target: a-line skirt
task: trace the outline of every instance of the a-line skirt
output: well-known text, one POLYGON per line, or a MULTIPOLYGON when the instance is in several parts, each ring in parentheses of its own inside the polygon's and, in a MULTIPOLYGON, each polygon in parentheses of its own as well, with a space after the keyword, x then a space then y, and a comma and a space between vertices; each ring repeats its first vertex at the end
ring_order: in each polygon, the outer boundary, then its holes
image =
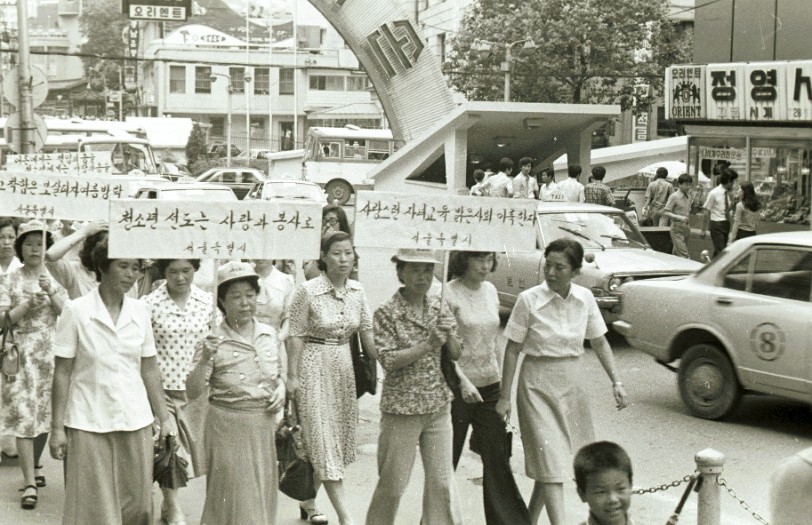
POLYGON ((275 523, 278 497, 278 475, 275 442, 276 419, 271 412, 237 411, 210 404, 206 419, 204 441, 207 468, 206 497, 200 525, 271 525, 275 523))
POLYGON ((526 475, 537 481, 551 483, 562 483, 572 479, 572 458, 575 451, 594 440, 594 435, 588 399, 581 382, 584 371, 580 357, 554 358, 525 356, 520 371, 517 386, 517 411, 525 457, 526 475))

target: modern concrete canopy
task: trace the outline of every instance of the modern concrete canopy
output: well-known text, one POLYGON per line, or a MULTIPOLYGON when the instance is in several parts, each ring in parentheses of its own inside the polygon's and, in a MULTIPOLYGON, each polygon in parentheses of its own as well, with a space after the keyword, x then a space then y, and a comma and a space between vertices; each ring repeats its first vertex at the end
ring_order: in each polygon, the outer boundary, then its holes
POLYGON ((536 166, 549 165, 562 154, 582 165, 584 180, 590 169, 592 132, 611 119, 620 117, 620 106, 612 105, 483 102, 465 102, 427 131, 412 140, 371 172, 370 177, 375 178, 375 190, 411 193, 427 191, 465 194, 468 174, 488 160, 496 171, 500 157, 509 157, 515 161, 524 156, 533 157, 536 166), (421 180, 423 173, 444 155, 445 182, 421 180))

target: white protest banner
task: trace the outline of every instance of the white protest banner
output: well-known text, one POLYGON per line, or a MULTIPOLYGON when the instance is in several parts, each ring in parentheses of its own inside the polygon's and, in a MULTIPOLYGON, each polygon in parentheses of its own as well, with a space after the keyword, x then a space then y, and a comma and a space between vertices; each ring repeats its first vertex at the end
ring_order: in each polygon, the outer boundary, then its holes
POLYGON ((508 199, 430 194, 422 195, 367 191, 359 191, 356 197, 355 230, 354 242, 358 246, 392 248, 419 248, 439 250, 484 251, 534 251, 536 246, 535 224, 538 201, 527 199, 508 199))
POLYGON ((0 171, 0 216, 14 216, 43 219, 69 219, 83 221, 106 220, 108 216, 108 204, 111 199, 123 198, 127 195, 128 181, 106 176, 63 176, 39 173, 26 174, 0 171))
POLYGON ((109 175, 115 172, 111 160, 110 152, 55 152, 50 153, 15 154, 6 156, 6 171, 33 173, 44 172, 62 175, 109 175))
POLYGON ((110 202, 109 224, 110 228, 109 253, 112 258, 197 258, 220 259, 242 258, 271 259, 317 259, 320 252, 322 204, 317 202, 283 201, 189 201, 185 202, 131 199, 123 199, 110 202))

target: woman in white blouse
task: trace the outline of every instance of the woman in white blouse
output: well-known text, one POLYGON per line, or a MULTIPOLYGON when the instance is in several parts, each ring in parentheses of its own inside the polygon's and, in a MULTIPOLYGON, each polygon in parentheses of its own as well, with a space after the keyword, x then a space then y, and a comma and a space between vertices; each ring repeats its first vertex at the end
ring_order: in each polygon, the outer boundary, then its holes
MULTIPOLYGON (((9 272, 21 267, 22 264, 16 256, 14 249, 14 244, 17 234, 17 230, 16 223, 11 219, 3 217, 0 221, 0 281, 9 272)), ((3 456, 14 458, 18 455, 14 436, 0 436, 0 462, 3 456)), ((2 413, 2 407, 0 404, 0 413, 2 413)))
POLYGON ((96 289, 77 299, 67 302, 59 319, 54 340, 55 367, 52 400, 52 429, 49 445, 53 458, 64 461, 65 479, 65 502, 62 525, 84 525, 96 523, 152 524, 152 500, 153 430, 157 430, 159 443, 165 443, 166 436, 177 435, 177 426, 166 408, 148 307, 143 302, 124 296, 140 275, 140 261, 136 259, 108 259, 107 242, 103 241, 93 249, 92 258, 99 284, 96 289))
POLYGON ((510 398, 519 352, 524 353, 524 358, 518 379, 516 402, 525 457, 526 474, 536 481, 528 507, 532 524, 537 523, 545 504, 551 525, 565 525, 563 483, 572 477, 572 452, 594 440, 589 403, 581 383, 583 376, 583 341, 587 338, 612 383, 613 396, 618 409, 625 408, 627 395, 618 375, 611 349, 605 337, 607 329, 591 291, 572 282, 582 266, 584 250, 579 243, 571 239, 556 239, 545 248, 544 282, 519 294, 504 333, 508 341, 504 356, 501 394, 495 410, 505 421, 509 418, 511 409, 510 398))

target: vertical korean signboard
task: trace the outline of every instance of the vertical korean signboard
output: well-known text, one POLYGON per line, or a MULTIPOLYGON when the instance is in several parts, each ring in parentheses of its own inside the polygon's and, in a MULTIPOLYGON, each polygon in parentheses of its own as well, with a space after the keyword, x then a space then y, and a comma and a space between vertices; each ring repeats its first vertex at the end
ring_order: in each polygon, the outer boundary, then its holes
POLYGON ((668 67, 666 74, 666 112, 667 118, 680 120, 691 119, 706 119, 704 94, 705 95, 705 65, 679 65, 668 67))
POLYGON ((707 118, 711 120, 744 120, 745 112, 743 90, 744 90, 743 79, 744 69, 743 64, 729 64, 710 64, 706 66, 706 84, 707 118))

